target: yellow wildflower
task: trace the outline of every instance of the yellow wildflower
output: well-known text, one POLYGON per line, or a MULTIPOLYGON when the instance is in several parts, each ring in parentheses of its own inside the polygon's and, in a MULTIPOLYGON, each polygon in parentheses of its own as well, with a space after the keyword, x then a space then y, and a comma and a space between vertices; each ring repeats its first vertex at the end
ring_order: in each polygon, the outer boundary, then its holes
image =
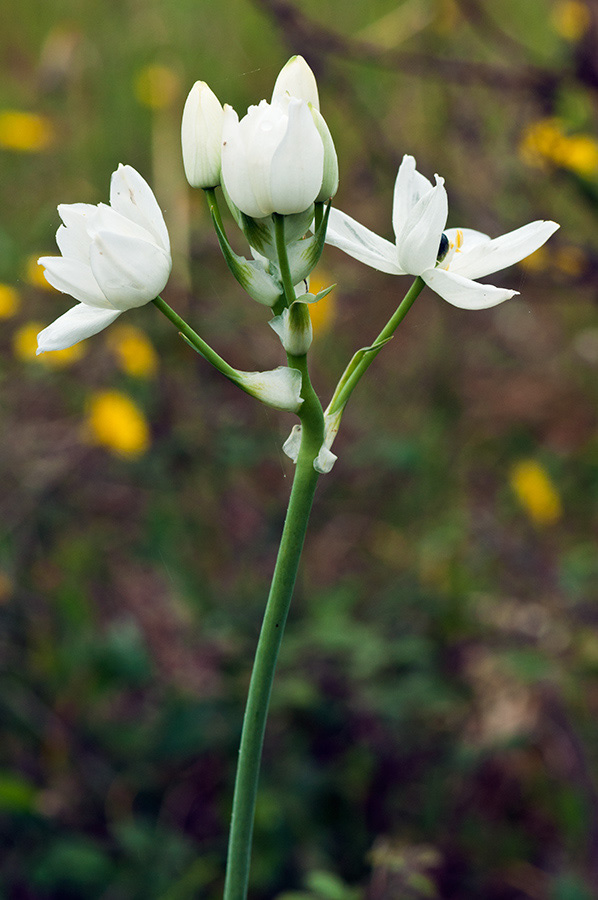
POLYGON ((143 331, 131 325, 123 324, 112 326, 107 338, 108 345, 117 358, 119 366, 126 374, 136 377, 151 377, 156 373, 158 365, 158 357, 154 347, 143 331))
POLYGON ((44 275, 44 268, 38 264, 38 255, 32 255, 27 258, 25 265, 25 278, 27 282, 33 286, 50 292, 57 293, 56 289, 47 281, 44 275))
POLYGON ((17 312, 20 305, 20 295, 16 288, 8 284, 0 283, 0 319, 10 318, 17 312))
POLYGON ((520 261, 519 265, 527 271, 535 273, 546 270, 550 257, 549 253, 545 246, 543 246, 531 254, 520 261))
POLYGON ((22 361, 36 361, 37 339, 37 335, 44 326, 38 322, 30 322, 17 330, 13 336, 13 350, 16 357, 22 361))
POLYGON ((572 277, 580 277, 587 270, 588 264, 588 260, 584 251, 579 247, 572 245, 567 245, 556 250, 554 256, 554 262, 558 269, 566 275, 572 277))
POLYGON ((167 66, 156 64, 144 66, 137 74, 134 83, 135 96, 140 104, 153 110, 164 109, 173 104, 179 96, 180 90, 180 80, 177 74, 167 66))
POLYGON ((553 26, 556 32, 567 41, 576 42, 583 36, 590 24, 591 19, 589 10, 586 4, 580 0, 561 0, 554 9, 551 17, 553 26))
POLYGON ((54 130, 51 122, 47 117, 33 113, 15 110, 0 110, 0 148, 21 152, 38 152, 46 149, 54 142, 54 130))
POLYGON ((598 168, 598 143, 594 138, 588 135, 574 135, 567 138, 563 144, 559 157, 555 161, 563 167, 582 175, 592 175, 598 168))
POLYGON ((525 130, 520 145, 520 152, 524 161, 530 165, 543 166, 547 161, 556 162, 560 159, 563 153, 567 139, 560 122, 557 118, 547 118, 530 123, 525 130))
POLYGON ((133 458, 140 456, 148 449, 150 441, 148 424, 143 413, 130 397, 118 391, 107 390, 95 393, 90 399, 83 433, 85 439, 91 443, 103 446, 124 457, 133 458))
POLYGON ((546 525, 555 523, 562 517, 562 507, 560 497, 549 475, 542 465, 533 459, 525 459, 518 462, 511 467, 510 474, 510 484, 521 506, 536 525, 546 525))
MULTIPOLYGON (((308 307, 315 337, 329 332, 336 317, 336 300, 332 291, 316 303, 309 304, 308 307)), ((309 287, 310 293, 316 294, 330 285, 331 281, 325 273, 312 275, 310 278, 309 287)))
POLYGON ((81 344, 62 350, 45 353, 41 355, 36 355, 37 345, 37 334, 45 327, 42 323, 33 321, 26 324, 19 328, 13 336, 13 350, 16 357, 24 362, 36 362, 51 368, 63 368, 81 359, 85 351, 81 344))
POLYGON ((598 168, 598 143, 593 136, 583 134, 567 135, 560 120, 556 118, 548 118, 531 123, 526 129, 520 144, 520 154, 527 164, 541 167, 549 163, 585 176, 593 174, 598 168))

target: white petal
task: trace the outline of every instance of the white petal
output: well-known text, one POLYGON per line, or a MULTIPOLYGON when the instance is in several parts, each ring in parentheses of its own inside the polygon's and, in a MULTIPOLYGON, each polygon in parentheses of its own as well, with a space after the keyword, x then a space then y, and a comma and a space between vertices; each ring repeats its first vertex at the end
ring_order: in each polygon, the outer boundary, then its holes
POLYGON ((39 333, 37 353, 65 349, 99 332, 109 325, 122 313, 118 310, 109 310, 93 308, 85 304, 81 303, 68 311, 39 333))
POLYGON ((247 215, 253 218, 261 218, 268 214, 259 206, 253 190, 249 172, 248 155, 241 135, 239 119, 234 109, 227 104, 224 107, 222 137, 222 178, 227 194, 235 205, 247 215))
POLYGON ((110 232, 100 232, 92 244, 90 254, 91 269, 103 292, 115 308, 122 310, 143 305, 158 296, 168 281, 171 267, 171 257, 154 244, 136 238, 114 234, 110 232))
POLYGON ((223 109, 217 97, 205 82, 197 81, 193 86, 184 105, 181 127, 181 142, 184 167, 187 180, 191 186, 201 188, 215 187, 220 184, 221 162, 222 126, 223 109))
POLYGON ((275 408, 292 412, 297 412, 303 401, 300 395, 301 391, 302 379, 301 373, 296 368, 278 367, 277 369, 264 372, 237 372, 237 383, 248 393, 265 403, 275 408))
POLYGON ((90 236, 84 228, 75 228, 62 225, 58 228, 56 235, 56 242, 63 257, 78 260, 89 267, 89 251, 91 240, 90 236))
POLYGON ((450 243, 457 244, 458 242, 461 251, 466 253, 474 247, 488 242, 491 240, 490 236, 482 232, 473 229, 465 228, 446 228, 445 233, 450 243))
POLYGON ((120 236, 134 237, 151 243, 162 249, 161 243, 157 241, 154 235, 146 228, 130 219, 107 204, 98 203, 93 223, 88 226, 91 242, 99 232, 110 232, 120 236))
MULTIPOLYGON (((248 170, 252 189, 258 205, 263 211, 262 215, 270 215, 275 209, 271 192, 271 183, 272 161, 277 150, 283 140, 289 124, 288 110, 281 104, 276 103, 271 105, 264 100, 256 107, 250 107, 247 114, 240 122, 240 131, 247 155, 248 170)), ((291 101, 295 104, 300 101, 291 101)))
POLYGON ((473 310, 491 308, 509 299, 519 292, 478 283, 462 276, 436 267, 425 272, 421 276, 428 286, 436 292, 444 299, 456 307, 473 310))
POLYGON ((450 270, 470 278, 478 278, 506 268, 518 262, 542 246, 559 227, 557 223, 550 221, 535 221, 495 239, 477 243, 469 249, 464 243, 463 250, 454 256, 450 266, 450 270))
POLYGON ((392 218, 394 231, 396 236, 406 221, 411 211, 421 198, 425 194, 433 188, 432 183, 424 176, 416 170, 416 163, 414 157, 405 154, 398 171, 394 189, 393 207, 392 218))
POLYGON ((170 245, 168 233, 160 207, 150 187, 143 177, 132 166, 120 164, 117 170, 111 176, 110 200, 111 206, 127 218, 149 231, 157 242, 166 252, 170 252, 170 245))
POLYGON ((84 263, 76 259, 59 257, 43 257, 38 260, 40 265, 44 266, 44 275, 49 284, 58 290, 71 296, 77 300, 97 308, 114 309, 113 305, 104 294, 98 284, 89 264, 84 263))
POLYGON ((293 56, 282 68, 276 80, 272 96, 273 103, 276 99, 284 99, 286 95, 304 100, 312 105, 315 109, 319 110, 319 101, 317 83, 313 72, 302 56, 293 56))
POLYGON ((288 123, 285 134, 272 157, 270 175, 270 189, 273 211, 286 215, 304 211, 313 203, 319 193, 323 180, 324 146, 310 110, 306 102, 292 99, 288 108, 288 123))
POLYGON ((393 243, 380 237, 340 210, 333 208, 330 211, 326 236, 326 243, 339 248, 349 255, 361 262, 378 270, 390 274, 405 274, 404 270, 399 266, 397 259, 397 248, 393 243))
POLYGON ((436 186, 424 194, 412 209, 397 236, 398 262, 406 272, 413 275, 419 275, 436 264, 440 242, 448 214, 448 201, 443 179, 436 177, 437 181, 436 186))
POLYGON ((97 220, 98 212, 98 207, 90 204, 78 203, 74 204, 62 204, 58 206, 58 211, 64 225, 59 227, 56 236, 57 244, 63 256, 75 258, 89 265, 89 248, 91 240, 89 231, 97 220))

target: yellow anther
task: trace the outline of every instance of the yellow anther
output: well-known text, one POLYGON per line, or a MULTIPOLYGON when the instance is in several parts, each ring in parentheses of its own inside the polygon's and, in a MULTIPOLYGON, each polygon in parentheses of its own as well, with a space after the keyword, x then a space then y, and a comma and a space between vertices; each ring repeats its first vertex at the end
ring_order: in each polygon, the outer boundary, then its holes
POLYGON ((455 241, 455 246, 456 252, 460 252, 464 239, 462 230, 458 229, 456 232, 455 241))

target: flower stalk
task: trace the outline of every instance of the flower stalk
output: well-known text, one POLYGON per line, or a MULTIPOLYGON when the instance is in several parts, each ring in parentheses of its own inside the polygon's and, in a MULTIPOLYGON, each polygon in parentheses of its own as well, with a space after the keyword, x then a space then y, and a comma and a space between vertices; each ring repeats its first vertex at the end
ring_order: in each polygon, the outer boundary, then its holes
POLYGON ((309 379, 306 357, 289 357, 289 365, 301 371, 303 403, 301 409, 302 439, 275 568, 255 656, 244 717, 233 801, 226 874, 223 900, 246 900, 248 886, 254 817, 262 750, 268 710, 278 656, 294 588, 309 518, 319 475, 314 466, 324 438, 324 419, 321 405, 309 379))

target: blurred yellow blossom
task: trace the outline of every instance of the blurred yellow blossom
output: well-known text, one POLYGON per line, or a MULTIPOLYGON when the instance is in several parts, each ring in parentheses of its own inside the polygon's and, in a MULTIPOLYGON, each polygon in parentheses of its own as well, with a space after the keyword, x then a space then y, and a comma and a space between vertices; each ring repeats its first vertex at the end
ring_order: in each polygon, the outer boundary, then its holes
POLYGON ((20 304, 20 295, 16 288, 8 284, 0 283, 0 319, 4 319, 12 317, 18 311, 20 304))
POLYGON ((546 118, 529 123, 524 131, 520 146, 520 153, 525 162, 531 165, 541 166, 547 161, 554 161, 562 151, 563 144, 566 140, 560 121, 556 118, 546 118))
POLYGON ((116 357, 120 367, 126 374, 136 377, 151 377, 156 373, 158 366, 158 356, 153 345, 143 331, 134 326, 125 324, 117 325, 112 327, 107 336, 108 345, 116 357))
POLYGON ((84 438, 91 443, 103 446, 124 457, 134 458, 143 454, 149 447, 150 440, 149 427, 143 413, 130 397, 118 391, 107 390, 97 392, 90 398, 83 432, 84 438))
POLYGON ((520 145, 520 152, 523 159, 527 164, 540 167, 548 163, 570 170, 582 175, 589 175, 598 171, 598 141, 592 136, 583 134, 567 135, 564 130, 562 122, 557 118, 549 118, 530 123, 524 132, 520 145))
MULTIPOLYGON (((334 295, 334 291, 332 291, 317 302, 308 305, 314 336, 319 336, 328 332, 332 326, 336 318, 336 299, 334 295)), ((316 294, 330 285, 331 280, 325 272, 310 275, 309 287, 310 293, 316 294)))
POLYGON ((551 19, 554 28, 557 33, 566 40, 573 42, 578 41, 583 35, 589 27, 591 19, 589 10, 586 4, 580 0, 562 0, 557 4, 552 13, 551 19))
POLYGON ((37 345, 37 335, 44 327, 43 323, 34 321, 25 324, 18 329, 13 336, 13 350, 16 357, 22 361, 35 362, 50 368, 63 368, 82 358, 85 352, 82 345, 78 344, 64 350, 50 352, 40 355, 36 355, 37 345))
POLYGON ((54 287, 47 281, 44 275, 44 268, 38 262, 38 254, 27 257, 25 264, 25 279, 31 285, 53 293, 58 293, 54 287))
POLYGON ((135 96, 140 104, 153 110, 163 109, 173 104, 180 94, 180 78, 170 67, 158 64, 144 66, 136 75, 134 83, 135 96))
POLYGON ((527 271, 535 273, 546 270, 547 267, 550 260, 550 254, 544 245, 531 254, 520 261, 519 265, 527 271))
POLYGON ((21 152, 38 152, 46 149, 54 142, 54 131, 51 121, 45 116, 18 110, 0 110, 0 148, 21 152))
POLYGON ((562 507, 560 497, 549 475, 542 465, 533 459, 525 459, 518 462, 511 467, 509 475, 511 486, 520 504, 535 524, 540 525, 554 524, 562 517, 562 507))
POLYGON ((579 247, 572 245, 567 245, 556 249, 554 256, 554 262, 557 268, 566 275, 573 277, 578 277, 584 274, 588 266, 588 260, 584 251, 579 247))

